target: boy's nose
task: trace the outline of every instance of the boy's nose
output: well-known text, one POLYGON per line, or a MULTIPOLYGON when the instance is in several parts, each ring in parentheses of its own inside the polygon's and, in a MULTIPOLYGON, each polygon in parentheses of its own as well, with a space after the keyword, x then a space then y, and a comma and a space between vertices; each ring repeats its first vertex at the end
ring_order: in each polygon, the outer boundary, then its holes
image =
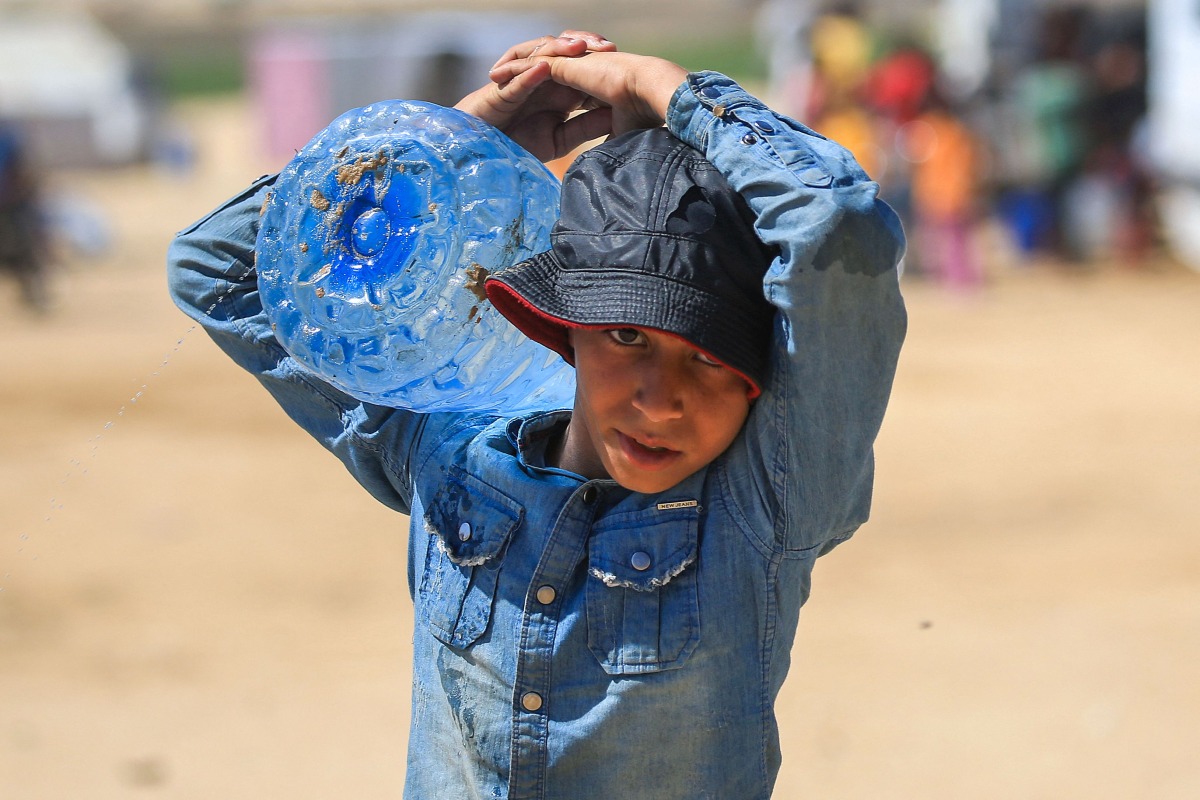
POLYGON ((633 398, 633 405, 650 421, 661 422, 679 418, 683 415, 684 405, 684 389, 683 378, 677 371, 665 366, 653 366, 639 371, 637 386, 633 398))

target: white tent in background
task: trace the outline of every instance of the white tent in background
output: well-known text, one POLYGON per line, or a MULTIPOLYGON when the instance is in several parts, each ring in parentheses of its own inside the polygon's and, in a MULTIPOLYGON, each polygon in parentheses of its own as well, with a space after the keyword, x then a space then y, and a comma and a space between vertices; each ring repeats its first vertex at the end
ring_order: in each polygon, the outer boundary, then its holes
POLYGON ((1151 0, 1149 7, 1149 111, 1148 142, 1151 160, 1160 178, 1159 204, 1164 234, 1175 255, 1183 262, 1200 270, 1200 149, 1196 145, 1197 132, 1200 128, 1200 97, 1195 86, 1200 72, 1200 5, 1193 0, 1151 0))
POLYGON ((133 81, 133 61, 125 46, 87 15, 76 13, 48 14, 14 12, 0 15, 0 118, 17 123, 25 132, 32 160, 45 165, 85 165, 126 163, 144 154, 148 118, 133 81))

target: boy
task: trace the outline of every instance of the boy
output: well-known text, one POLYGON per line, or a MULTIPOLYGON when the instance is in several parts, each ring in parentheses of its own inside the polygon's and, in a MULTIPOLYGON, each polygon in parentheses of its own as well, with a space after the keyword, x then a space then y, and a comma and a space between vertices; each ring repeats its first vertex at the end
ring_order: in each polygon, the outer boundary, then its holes
POLYGON ((845 150, 769 110, 719 73, 688 73, 668 61, 616 52, 599 37, 573 32, 512 47, 492 73, 493 82, 457 106, 492 123, 545 159, 599 133, 621 134, 578 160, 568 173, 552 250, 491 277, 487 295, 524 333, 562 353, 578 370, 574 408, 507 419, 471 414, 419 414, 358 403, 301 369, 277 346, 258 301, 251 254, 264 181, 179 236, 169 258, 175 299, 241 365, 254 373, 296 420, 334 452, 377 499, 411 516, 408 576, 416 610, 413 704, 406 796, 413 798, 768 798, 781 761, 773 705, 788 668, 791 645, 815 559, 849 536, 867 517, 872 479, 872 445, 882 418, 905 325, 895 268, 904 244, 898 221, 845 150))

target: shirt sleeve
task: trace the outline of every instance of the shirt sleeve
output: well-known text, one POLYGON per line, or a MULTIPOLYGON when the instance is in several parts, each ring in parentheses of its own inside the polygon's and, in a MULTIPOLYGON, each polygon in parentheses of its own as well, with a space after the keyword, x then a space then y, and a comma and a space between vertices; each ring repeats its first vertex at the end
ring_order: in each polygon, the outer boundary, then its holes
POLYGON ((262 206, 276 178, 268 175, 176 236, 168 251, 168 283, 173 300, 186 314, 196 320, 232 360, 256 377, 293 420, 336 455, 367 490, 385 505, 409 514, 412 495, 411 469, 430 416, 364 403, 332 387, 290 357, 275 337, 258 295, 255 248, 262 206))
POLYGON ((877 197, 878 189, 846 149, 793 120, 772 111, 730 79, 716 72, 691 73, 672 99, 667 121, 670 131, 706 155, 755 212, 757 235, 780 252, 764 276, 763 293, 777 310, 767 386, 753 409, 742 434, 721 462, 726 488, 750 533, 775 552, 826 551, 849 536, 868 518, 873 480, 873 444, 882 423, 906 326, 906 315, 899 289, 897 265, 904 251, 904 236, 897 215, 877 197))

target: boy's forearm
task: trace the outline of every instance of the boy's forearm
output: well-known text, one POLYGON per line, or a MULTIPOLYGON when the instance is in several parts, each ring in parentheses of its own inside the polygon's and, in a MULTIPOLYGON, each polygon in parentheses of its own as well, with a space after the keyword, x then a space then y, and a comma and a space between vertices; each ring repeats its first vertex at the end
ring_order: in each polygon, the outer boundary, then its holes
POLYGON ((222 349, 243 367, 252 371, 263 367, 258 358, 254 363, 245 363, 250 351, 237 345, 249 328, 248 320, 263 313, 257 298, 257 274, 255 268, 255 247, 262 204, 274 181, 273 175, 258 180, 243 192, 177 235, 169 247, 167 261, 168 285, 171 296, 179 308, 202 325, 222 349))
POLYGON ((878 189, 845 148, 773 111, 722 74, 692 73, 673 97, 667 118, 670 131, 705 154, 747 202, 756 216, 755 229, 760 238, 780 251, 763 280, 764 295, 779 311, 772 374, 747 429, 747 445, 758 452, 750 462, 764 464, 763 485, 780 485, 779 507, 793 520, 783 528, 787 549, 816 547, 845 537, 866 519, 871 497, 873 443, 880 427, 905 330, 905 312, 898 285, 897 266, 905 240, 896 214, 877 198, 878 189), (786 463, 783 479, 771 470, 786 463))
POLYGON ((176 304, 203 327, 213 340, 236 364, 255 376, 293 420, 342 460, 354 477, 383 504, 407 513, 410 493, 403 457, 395 459, 401 469, 394 469, 379 456, 384 452, 407 455, 423 424, 421 416, 362 404, 299 366, 276 339, 259 297, 255 256, 260 209, 275 180, 273 176, 256 181, 250 188, 177 235, 169 249, 167 261, 169 291, 176 304))

